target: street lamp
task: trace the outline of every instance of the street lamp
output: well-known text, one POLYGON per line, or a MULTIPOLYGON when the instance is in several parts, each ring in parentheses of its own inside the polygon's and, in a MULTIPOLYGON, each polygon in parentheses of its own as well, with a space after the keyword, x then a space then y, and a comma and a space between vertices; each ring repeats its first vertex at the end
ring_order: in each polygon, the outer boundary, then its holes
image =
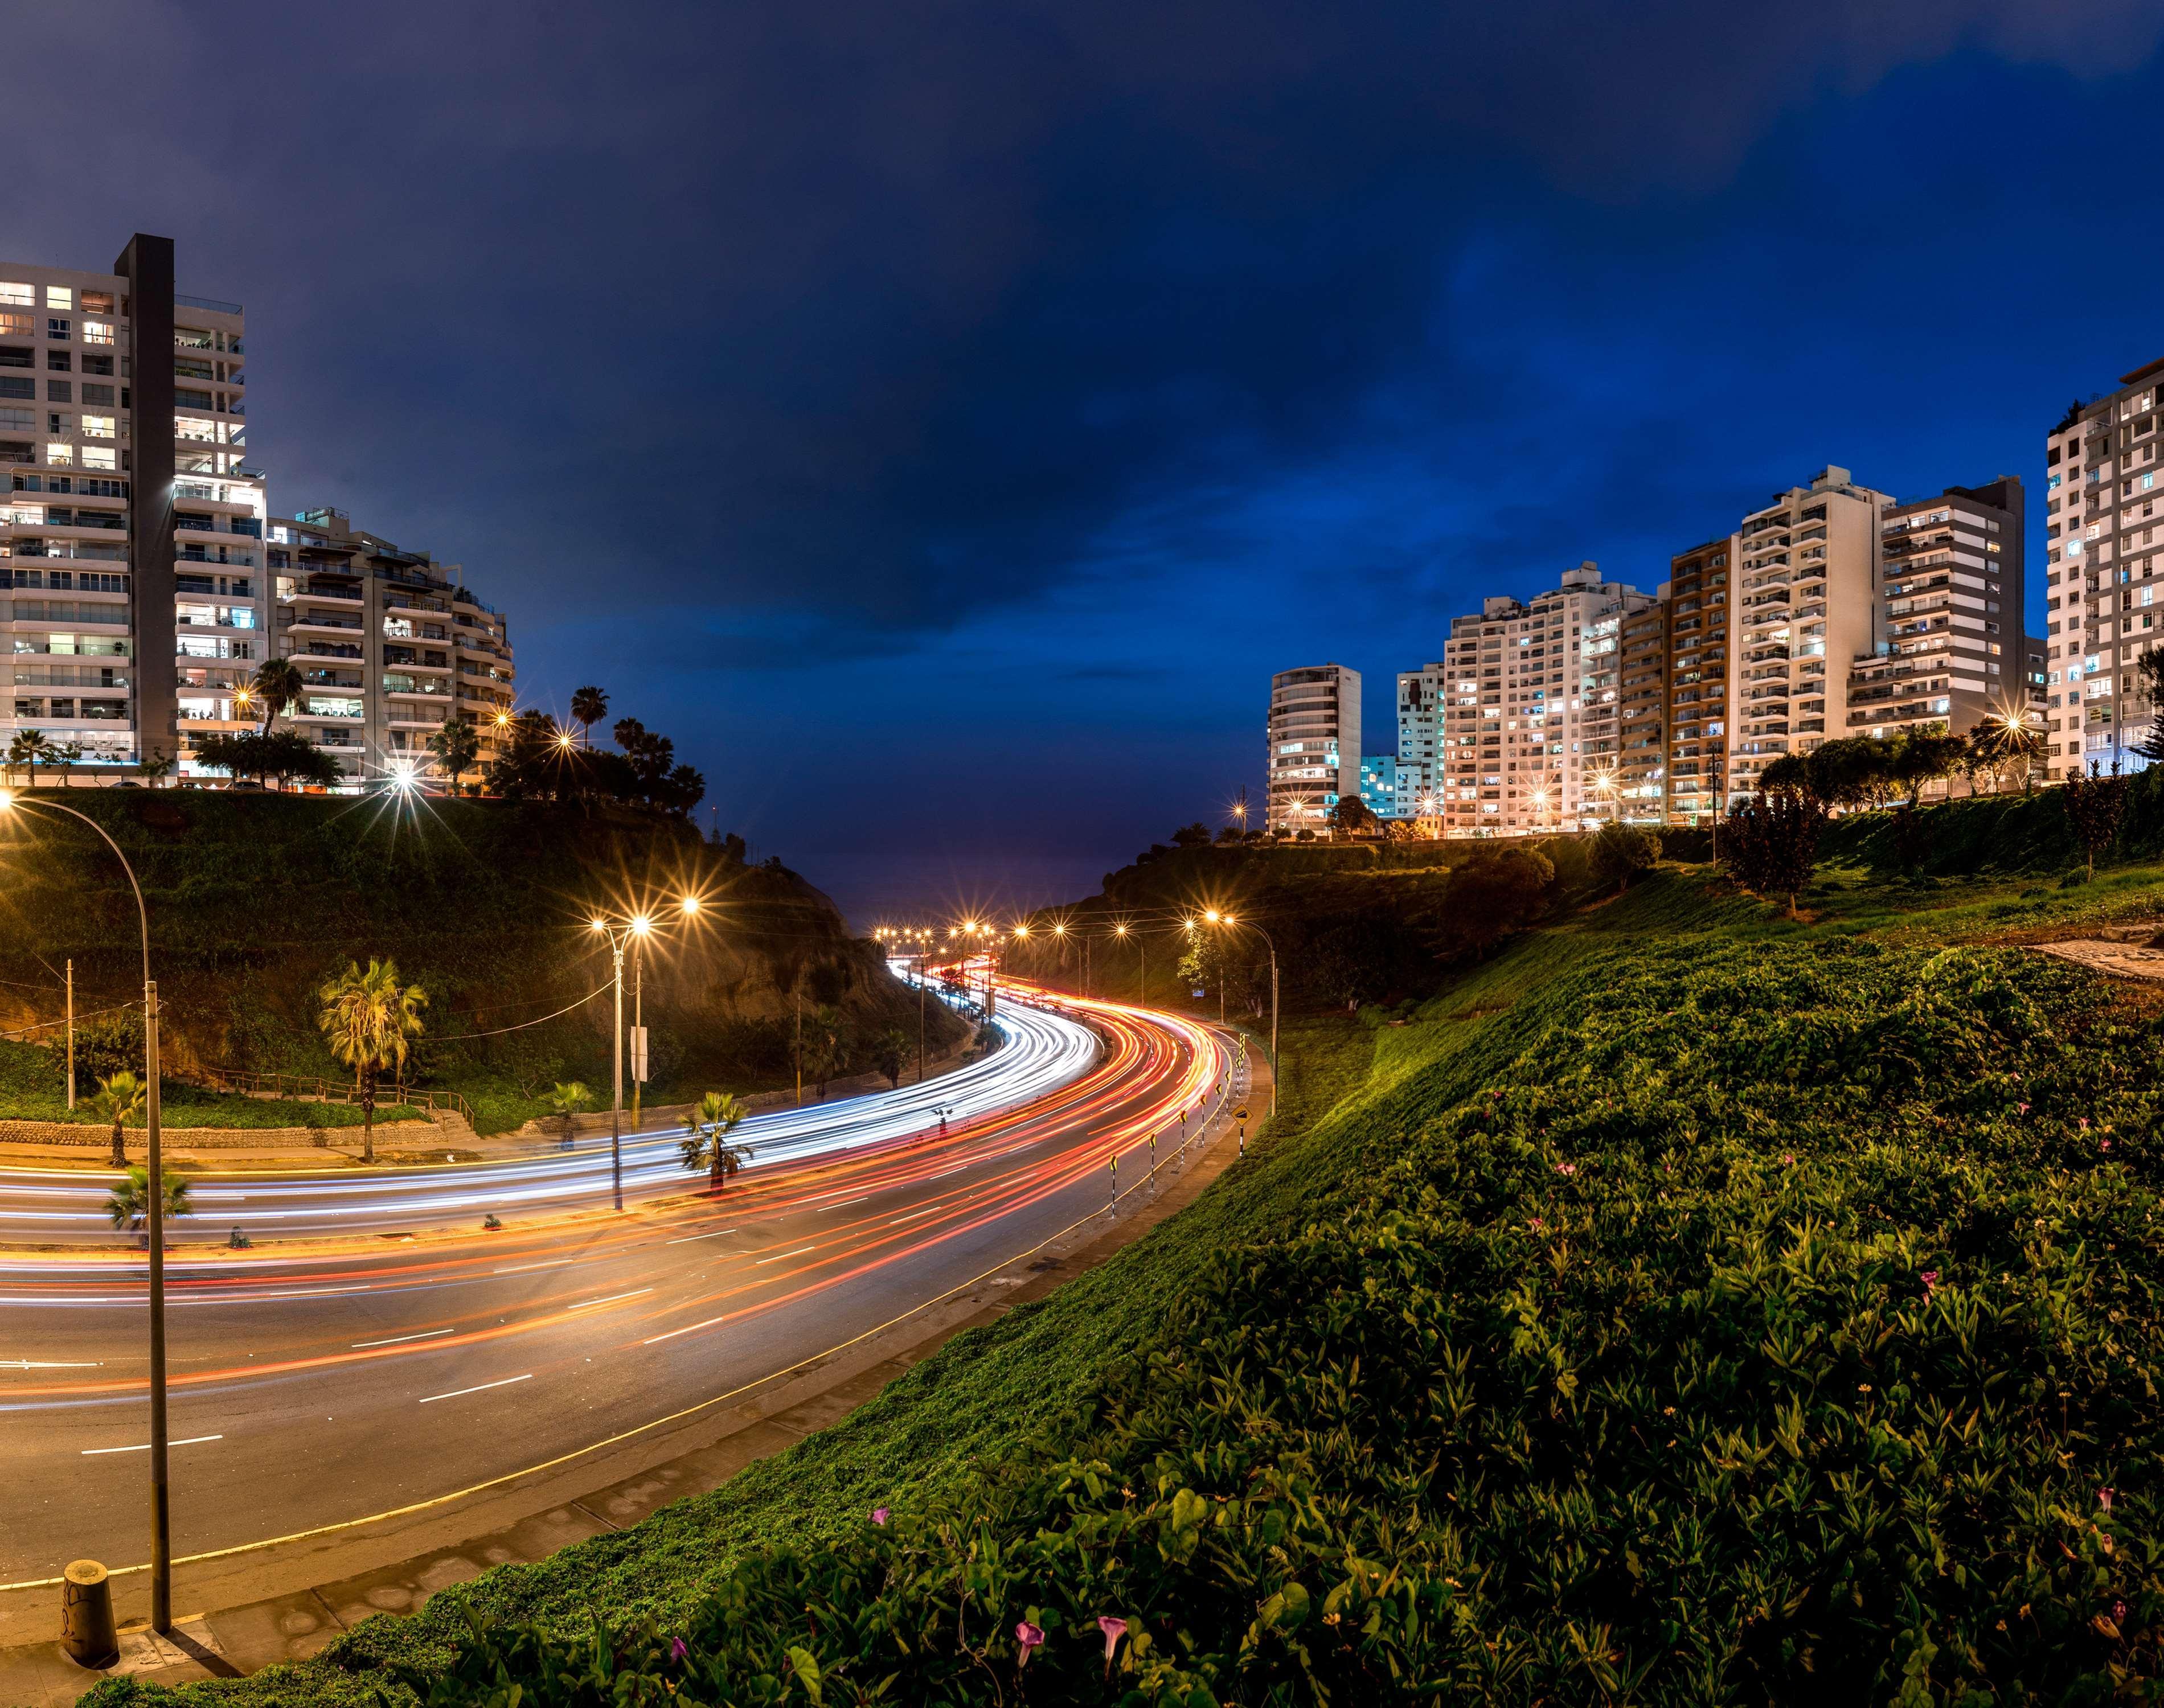
MULTIPOLYGON (((611 916, 597 912, 589 919, 591 931, 605 936, 611 947, 613 964, 614 1016, 612 1029, 612 1171, 613 1208, 620 1212, 624 1208, 621 1150, 622 1101, 623 967, 627 946, 637 950, 654 930, 654 920, 646 913, 611 916)), ((700 910, 697 898, 687 894, 679 900, 679 912, 686 918, 696 914, 700 910)))
MULTIPOLYGON (((66 814, 89 825, 106 842, 124 870, 138 906, 143 970, 146 1087, 145 1100, 149 1259, 150 1438, 150 1452, 152 1491, 151 1626, 161 1634, 171 1630, 171 1558, 164 1287, 164 1252, 159 1006, 155 982, 151 979, 146 907, 133 867, 105 829, 86 813, 56 802, 40 799, 35 807, 66 814)), ((8 789, 0 787, 0 814, 28 805, 8 789)))

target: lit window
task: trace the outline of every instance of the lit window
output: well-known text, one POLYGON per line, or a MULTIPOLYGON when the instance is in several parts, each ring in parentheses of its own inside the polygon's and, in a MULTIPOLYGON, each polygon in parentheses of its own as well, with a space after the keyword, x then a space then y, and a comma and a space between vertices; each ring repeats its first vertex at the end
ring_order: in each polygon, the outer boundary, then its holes
POLYGON ((117 451, 111 446, 84 446, 81 453, 81 464, 84 469, 112 471, 117 469, 117 451))
POLYGON ((49 443, 46 447, 48 466, 71 466, 73 462, 73 447, 63 443, 49 443))
POLYGON ((71 287, 48 286, 45 289, 45 306, 48 309, 71 310, 74 307, 73 293, 71 287))
POLYGON ((26 283, 0 281, 0 305, 16 306, 34 306, 34 295, 32 286, 26 283))
POLYGON ((86 320, 82 324, 81 338, 86 344, 111 345, 115 342, 113 323, 86 320))
POLYGON ((115 437, 115 417, 87 414, 80 417, 80 432, 88 437, 111 438, 115 437))

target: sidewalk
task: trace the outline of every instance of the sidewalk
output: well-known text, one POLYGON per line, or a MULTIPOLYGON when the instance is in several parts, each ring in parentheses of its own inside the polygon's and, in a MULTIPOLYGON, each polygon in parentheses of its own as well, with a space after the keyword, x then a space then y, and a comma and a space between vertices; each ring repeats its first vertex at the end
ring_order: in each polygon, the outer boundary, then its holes
POLYGON ((553 1475, 535 1475, 440 1512, 368 1522, 334 1536, 182 1566, 176 1575, 183 1606, 221 1610, 181 1615, 170 1640, 146 1629, 148 1580, 140 1571, 112 1580, 123 1631, 120 1660, 102 1673, 76 1667, 50 1637, 60 1624, 57 1588, 0 1593, 0 1642, 17 1645, 0 1649, 0 1702, 19 1708, 66 1708, 101 1677, 121 1674, 172 1684, 242 1674, 312 1656, 351 1627, 378 1613, 411 1614, 441 1590, 470 1580, 495 1564, 542 1559, 574 1542, 632 1527, 673 1500, 714 1489, 746 1467, 838 1422, 956 1335, 1048 1294, 1064 1280, 1096 1265, 1189 1204, 1238 1156, 1238 1108, 1258 1117, 1270 1095, 1268 1064, 1253 1051, 1245 1093, 1237 1089, 1178 1166, 1169 1156, 1159 1166, 1154 1192, 1146 1174, 1121 1194, 1116 1213, 1101 1212, 861 1343, 773 1374, 755 1396, 553 1475))

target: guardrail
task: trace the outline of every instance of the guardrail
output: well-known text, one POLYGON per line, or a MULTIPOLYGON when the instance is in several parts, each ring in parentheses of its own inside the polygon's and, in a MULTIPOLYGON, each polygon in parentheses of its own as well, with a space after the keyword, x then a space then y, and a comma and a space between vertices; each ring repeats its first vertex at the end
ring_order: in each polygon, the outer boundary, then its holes
MULTIPOLYGON (((215 1088, 351 1104, 360 1101, 360 1091, 349 1082, 304 1075, 214 1067, 206 1070, 206 1078, 214 1082, 215 1088)), ((455 1092, 397 1085, 378 1087, 376 1101, 381 1105, 397 1104, 456 1111, 473 1125, 475 1113, 469 1101, 455 1092)))

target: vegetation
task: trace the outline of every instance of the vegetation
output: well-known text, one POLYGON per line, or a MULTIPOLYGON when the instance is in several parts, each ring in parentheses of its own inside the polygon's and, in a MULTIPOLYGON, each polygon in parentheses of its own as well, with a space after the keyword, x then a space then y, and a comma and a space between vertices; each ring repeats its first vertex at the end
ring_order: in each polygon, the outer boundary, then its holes
MULTIPOLYGON (((1922 891, 1847 867, 1820 874, 1815 923, 1793 922, 1703 875, 1665 871, 1460 971, 1396 1028, 1310 1014, 1289 1025, 1285 1121, 1191 1208, 1099 1270, 955 1341, 842 1424, 644 1523, 439 1596, 412 1621, 363 1625, 305 1666, 179 1693, 189 1702, 362 1703, 409 1688, 431 1703, 1310 1701, 2101 1700, 2141 1693, 2163 1671, 2159 1382, 2160 1016, 2072 967, 1977 939, 2095 913, 2154 917, 2164 871, 2121 871, 2069 892, 1996 880, 1922 891)), ((115 1681, 93 1704, 153 1695, 115 1681)))
MULTIPOLYGON (((591 730, 581 720, 583 742, 539 710, 528 710, 514 720, 487 776, 490 788, 512 799, 638 804, 679 817, 686 816, 705 795, 704 778, 693 767, 675 762, 673 740, 647 730, 637 718, 619 719, 612 730, 618 751, 596 750, 591 746, 591 730)), ((597 689, 580 689, 586 707, 598 718, 605 710, 607 698, 597 689)))
POLYGON ((729 1143, 729 1136, 750 1113, 744 1103, 731 1093, 711 1092, 706 1092, 695 1111, 691 1134, 679 1143, 683 1166, 688 1171, 706 1167, 709 1172, 711 1191, 717 1195, 752 1155, 749 1149, 729 1143))
POLYGON ((91 1113, 100 1121, 110 1120, 112 1129, 111 1161, 115 1167, 126 1166, 124 1128, 129 1122, 144 1119, 147 1105, 147 1084, 131 1071, 121 1070, 99 1080, 97 1090, 87 1102, 91 1113))
POLYGON ((575 1115, 592 1107, 594 1096, 583 1082, 574 1081, 568 1082, 559 1082, 554 1084, 546 1096, 549 1113, 562 1121, 565 1144, 569 1146, 575 1137, 575 1115))
POLYGON ((1589 862, 1593 876, 1603 883, 1614 882, 1620 894, 1636 876, 1652 869, 1659 862, 1662 848, 1659 837, 1641 826, 1613 822, 1603 825, 1592 841, 1589 862))
POLYGON ((2107 774, 2098 762, 2092 761, 2086 776, 2077 773, 2069 777, 2062 789, 2066 813, 2083 847, 2087 863, 2087 875, 2093 878, 2098 857, 2109 851, 2116 839, 2127 804, 2128 779, 2123 777, 2115 760, 2107 774))
MULTIPOLYGON (((152 1200, 147 1166, 129 1166, 123 1180, 112 1190, 105 1208, 113 1227, 141 1234, 149 1218, 152 1200)), ((188 1179, 174 1171, 161 1167, 159 1197, 162 1201, 162 1220, 168 1223, 193 1211, 188 1179)))
POLYGON ((196 758, 202 766, 224 772, 234 778, 283 787, 292 782, 320 789, 335 786, 344 776, 336 759, 300 730, 286 730, 230 733, 214 731, 197 737, 194 743, 196 758))
MULTIPOLYGON (((348 1104, 261 1098, 215 1092, 167 1076, 160 1087, 161 1121, 167 1131, 212 1128, 275 1129, 313 1124, 326 1127, 356 1127, 361 1123, 361 1111, 348 1104)), ((48 1045, 0 1040, 0 1119, 110 1128, 112 1117, 102 1110, 96 1092, 79 1097, 75 1110, 66 1108, 64 1053, 57 1040, 48 1045)), ((113 1063, 108 1072, 85 1076, 106 1080, 122 1071, 139 1079, 143 1062, 139 1025, 133 1069, 113 1063)), ((421 1113, 410 1106, 378 1106, 377 1120, 418 1120, 421 1113)), ((140 1126, 140 1113, 129 1117, 127 1124, 140 1126)))
POLYGON ((447 719, 439 731, 428 739, 428 746, 443 774, 454 791, 460 787, 465 773, 475 766, 481 751, 480 735, 470 718, 460 716, 447 719))
POLYGON ((337 1059, 353 1068, 362 1111, 365 1163, 372 1163, 374 1113, 380 1078, 386 1070, 395 1074, 407 1061, 412 1040, 424 1029, 419 1011, 428 1003, 427 993, 418 985, 402 985, 396 963, 371 958, 365 973, 355 961, 320 988, 318 1024, 337 1059))

